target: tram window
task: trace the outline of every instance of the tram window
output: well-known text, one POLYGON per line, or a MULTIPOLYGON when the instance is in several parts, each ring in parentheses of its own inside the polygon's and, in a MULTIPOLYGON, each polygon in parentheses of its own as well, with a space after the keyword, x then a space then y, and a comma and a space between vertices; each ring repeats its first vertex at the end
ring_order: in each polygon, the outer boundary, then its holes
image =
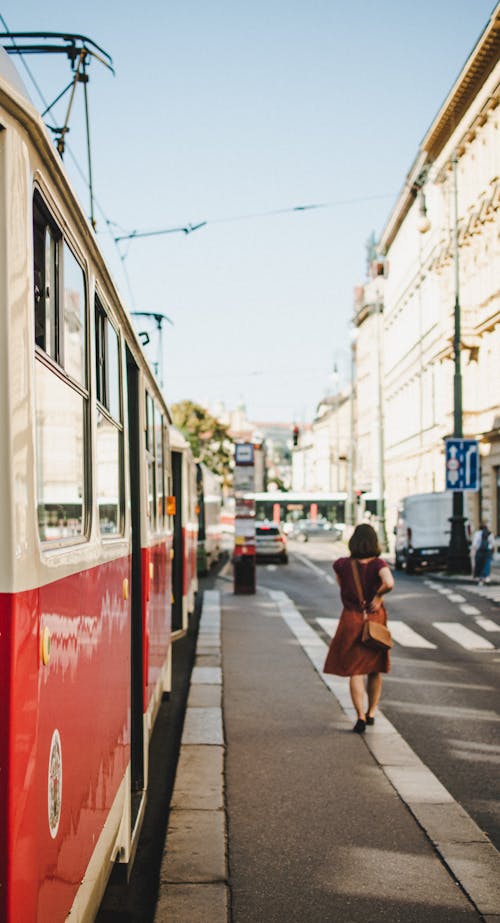
POLYGON ((108 390, 109 410, 112 416, 117 420, 121 420, 120 397, 120 374, 119 351, 119 342, 117 333, 108 321, 107 333, 108 353, 108 390))
POLYGON ((157 487, 157 516, 158 524, 162 529, 165 523, 166 505, 166 494, 165 487, 166 481, 165 460, 166 456, 165 451, 165 420, 162 414, 157 413, 156 440, 156 454, 157 476, 156 489, 157 487))
POLYGON ((150 394, 146 391, 146 447, 150 452, 154 453, 154 403, 150 394))
POLYGON ((103 410, 98 408, 96 438, 96 474, 97 502, 99 514, 99 526, 102 534, 114 535, 122 533, 124 521, 123 436, 121 422, 119 337, 99 299, 95 298, 95 322, 97 399, 103 410))
POLYGON ((117 334, 98 298, 96 298, 95 305, 96 370, 97 399, 109 412, 116 421, 121 421, 119 339, 117 334))
POLYGON ((33 253, 35 344, 81 385, 86 386, 86 293, 85 274, 49 212, 39 193, 35 191, 33 201, 33 253))
POLYGON ((102 534, 116 535, 122 533, 123 485, 121 458, 122 452, 122 437, 120 429, 102 413, 98 413, 96 442, 97 482, 97 499, 99 514, 99 526, 102 534))
POLYGON ((43 542, 58 542, 82 537, 85 529, 85 433, 86 399, 42 362, 36 362, 36 425, 37 459, 36 466, 39 534, 43 542))
POLYGON ((55 228, 51 225, 38 196, 35 196, 33 210, 34 275, 35 338, 35 343, 57 362, 58 359, 58 329, 57 306, 58 238, 55 228))
POLYGON ((156 500, 155 453, 154 430, 154 403, 150 394, 146 391, 145 400, 145 411, 146 415, 145 426, 145 441, 147 472, 147 489, 148 493, 147 512, 148 521, 150 530, 154 530, 156 523, 156 500))
POLYGON ((86 387, 86 286, 85 275, 39 193, 35 190, 33 198, 33 240, 34 306, 36 371, 35 375, 37 508, 40 540, 45 543, 66 544, 83 539, 88 529, 88 481, 87 474, 89 405, 86 387))
POLYGON ((64 286, 63 327, 64 331, 62 364, 65 369, 76 381, 85 384, 86 376, 85 348, 86 340, 85 307, 85 279, 83 271, 67 244, 64 243, 63 259, 64 263, 64 286))

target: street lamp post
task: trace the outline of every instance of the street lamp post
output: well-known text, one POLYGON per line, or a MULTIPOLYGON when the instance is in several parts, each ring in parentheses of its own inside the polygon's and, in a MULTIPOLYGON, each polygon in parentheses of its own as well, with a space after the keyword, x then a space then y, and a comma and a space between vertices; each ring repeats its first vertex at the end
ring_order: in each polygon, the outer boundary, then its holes
MULTIPOLYGON (((457 184, 457 153, 455 150, 452 157, 453 179, 454 213, 454 285, 455 289, 453 349, 454 353, 454 434, 455 439, 463 437, 462 383, 461 364, 461 317, 460 294, 459 259, 458 193, 457 184)), ((451 529, 448 556, 448 572, 456 574, 470 574, 470 558, 465 529, 463 491, 453 491, 453 513, 451 519, 451 529)))
POLYGON ((383 345, 382 341, 384 320, 383 311, 383 302, 377 302, 376 306, 377 340, 377 379, 378 429, 378 482, 377 514, 380 543, 384 552, 388 549, 388 545, 385 520, 386 516, 385 505, 385 447, 383 393, 383 345))

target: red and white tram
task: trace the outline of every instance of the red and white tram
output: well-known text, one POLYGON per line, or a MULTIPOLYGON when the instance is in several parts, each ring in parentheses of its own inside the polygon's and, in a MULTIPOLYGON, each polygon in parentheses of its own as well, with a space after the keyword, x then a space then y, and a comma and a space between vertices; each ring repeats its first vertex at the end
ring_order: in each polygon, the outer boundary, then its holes
POLYGON ((189 474, 188 450, 171 431, 168 410, 105 265, 92 230, 75 197, 39 115, 29 101, 5 52, 0 48, 0 598, 0 920, 11 923, 93 920, 114 862, 132 862, 145 806, 149 738, 163 691, 169 688, 172 630, 185 628, 196 590, 195 473, 189 474), (173 512, 172 495, 177 496, 175 518, 173 512))

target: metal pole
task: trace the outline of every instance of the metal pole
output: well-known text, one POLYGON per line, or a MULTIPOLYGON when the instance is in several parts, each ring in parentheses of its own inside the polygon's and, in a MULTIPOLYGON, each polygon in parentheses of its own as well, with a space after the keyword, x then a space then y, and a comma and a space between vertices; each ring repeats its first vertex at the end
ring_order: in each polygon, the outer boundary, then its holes
POLYGON ((82 73, 81 78, 84 88, 84 98, 85 116, 87 140, 88 179, 89 187, 90 209, 90 221, 94 230, 96 230, 96 224, 94 210, 94 202, 93 185, 92 166, 89 113, 87 88, 88 78, 85 68, 85 58, 82 67, 82 73))
MULTIPOLYGON (((454 221, 454 281, 455 293, 454 316, 454 332, 453 345, 455 370, 454 375, 454 438, 461 438, 463 434, 462 386, 461 363, 461 317, 460 294, 459 238, 458 199, 457 166, 458 160, 457 153, 455 150, 452 157, 453 177, 454 221)), ((465 525, 463 495, 463 491, 453 491, 453 510, 448 557, 448 572, 458 574, 470 574, 470 559, 468 545, 465 532, 465 525)))
POLYGON ((354 389, 355 385, 355 341, 353 337, 351 344, 350 383, 350 423, 349 468, 348 497, 348 506, 346 522, 351 525, 355 526, 355 503, 354 499, 355 465, 356 461, 355 454, 355 393, 354 389))
POLYGON ((379 496, 377 502, 377 515, 379 526, 379 537, 381 548, 385 551, 388 547, 385 520, 385 477, 384 454, 385 449, 384 442, 383 394, 383 346, 382 341, 383 319, 383 305, 378 303, 377 308, 378 315, 377 318, 377 350, 378 372, 378 414, 379 440, 379 462, 378 466, 379 482, 379 496))

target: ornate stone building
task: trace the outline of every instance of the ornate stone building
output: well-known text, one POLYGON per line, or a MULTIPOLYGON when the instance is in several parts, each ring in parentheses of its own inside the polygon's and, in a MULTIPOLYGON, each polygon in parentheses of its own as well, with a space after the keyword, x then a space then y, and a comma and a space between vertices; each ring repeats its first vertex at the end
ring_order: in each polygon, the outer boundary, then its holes
POLYGON ((454 326, 457 299, 461 312, 461 362, 464 435, 479 439, 482 464, 482 486, 479 494, 468 494, 466 510, 474 527, 484 517, 500 535, 500 106, 500 8, 499 4, 423 141, 378 245, 385 262, 383 305, 384 331, 384 419, 386 507, 388 532, 395 522, 397 500, 408 494, 445 489, 444 438, 454 433, 454 326))

